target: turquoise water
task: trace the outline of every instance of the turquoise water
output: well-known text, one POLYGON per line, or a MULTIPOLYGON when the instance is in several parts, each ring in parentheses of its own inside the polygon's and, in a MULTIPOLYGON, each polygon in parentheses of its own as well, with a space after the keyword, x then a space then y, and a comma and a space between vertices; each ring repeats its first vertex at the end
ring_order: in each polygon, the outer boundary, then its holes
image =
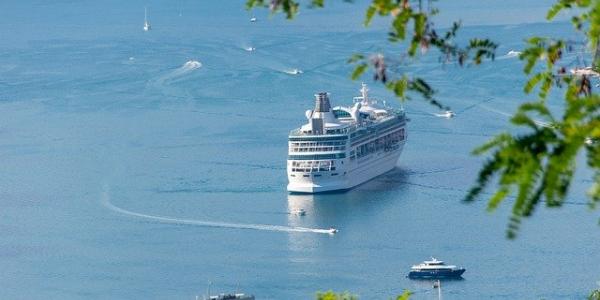
MULTIPOLYGON (((479 67, 438 64, 435 54, 400 68, 429 79, 439 92, 439 99, 458 113, 454 119, 437 118, 435 108, 415 100, 404 105, 409 115, 409 139, 396 169, 346 193, 317 195, 287 195, 285 166, 288 131, 304 122, 304 111, 312 107, 314 91, 328 90, 334 104, 347 104, 358 93, 359 83, 347 79, 352 68, 344 62, 352 53, 385 50, 385 22, 378 22, 370 29, 360 27, 364 4, 337 4, 325 11, 303 11, 293 23, 269 16, 263 10, 252 14, 243 10, 243 1, 211 4, 207 1, 143 2, 16 2, 0 4, 0 154, 2 158, 0 185, 0 299, 193 299, 204 292, 208 281, 213 281, 212 291, 225 292, 238 288, 261 299, 310 299, 318 289, 350 290, 365 299, 387 299, 407 288, 415 292, 414 299, 434 299, 437 295, 428 281, 411 281, 404 277, 411 265, 433 256, 466 267, 465 280, 443 282, 444 299, 582 299, 600 280, 598 211, 589 212, 584 193, 590 172, 581 169, 567 204, 562 209, 541 209, 524 226, 517 241, 504 240, 508 208, 486 214, 484 201, 467 205, 460 202, 476 175, 481 160, 469 155, 470 150, 507 126, 508 115, 523 101, 521 63, 505 53, 523 48, 523 38, 532 34, 571 36, 569 23, 548 24, 543 22, 544 3, 529 2, 513 9, 498 1, 483 6, 474 0, 457 7, 441 2, 448 15, 440 24, 462 14, 465 26, 461 37, 484 36, 500 42, 497 61, 479 67), (148 6, 152 32, 142 32, 143 6, 148 6), (336 236, 302 230, 332 227, 341 230, 336 236), (308 215, 300 218, 286 212, 303 207, 308 215), (296 77, 285 72, 295 68, 305 71, 296 77), (260 20, 254 24, 247 21, 254 15, 260 20), (185 63, 198 60, 201 66, 185 63), (483 13, 493 8, 498 14, 483 13)), ((393 102, 389 94, 377 83, 370 83, 373 96, 393 102)), ((549 99, 552 109, 560 109, 560 97, 549 99)))

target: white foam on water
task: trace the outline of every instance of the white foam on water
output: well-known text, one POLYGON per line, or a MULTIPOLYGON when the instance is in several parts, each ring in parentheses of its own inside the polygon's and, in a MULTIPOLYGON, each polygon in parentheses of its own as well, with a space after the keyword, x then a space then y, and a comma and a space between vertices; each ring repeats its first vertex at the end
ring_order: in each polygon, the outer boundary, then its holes
MULTIPOLYGON (((479 106, 491 112, 497 113, 504 116, 511 118, 513 115, 510 114, 506 112, 490 107, 487 105, 483 105, 483 104, 479 106)), ((551 124, 546 122, 540 121, 532 118, 532 121, 539 126, 546 127, 551 127, 551 124)))
POLYGON ((109 198, 110 198, 108 193, 105 188, 102 198, 102 204, 109 209, 120 214, 166 223, 182 225, 189 225, 207 227, 239 229, 245 229, 265 231, 292 232, 317 233, 324 234, 332 234, 332 229, 324 229, 300 227, 262 224, 252 224, 234 223, 209 221, 190 219, 183 219, 170 217, 150 215, 131 211, 118 207, 111 203, 109 198))
POLYGON ((510 50, 504 55, 497 58, 500 59, 506 59, 518 57, 522 52, 518 51, 510 50))
POLYGON ((157 83, 162 84, 168 81, 176 79, 185 75, 193 71, 202 67, 202 63, 196 60, 190 60, 186 62, 185 62, 182 66, 173 71, 172 72, 160 77, 156 80, 157 83))

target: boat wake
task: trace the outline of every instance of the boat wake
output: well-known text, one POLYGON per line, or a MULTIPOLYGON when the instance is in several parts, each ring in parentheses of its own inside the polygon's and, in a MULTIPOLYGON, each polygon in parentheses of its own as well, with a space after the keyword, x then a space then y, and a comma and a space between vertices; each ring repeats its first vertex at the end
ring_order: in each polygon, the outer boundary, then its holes
POLYGON ((102 204, 107 208, 114 212, 124 215, 156 221, 162 223, 208 227, 238 229, 258 230, 263 231, 294 232, 332 234, 332 229, 324 229, 300 227, 262 224, 250 224, 236 223, 220 222, 189 219, 184 219, 161 216, 150 215, 131 211, 118 207, 111 203, 109 197, 108 192, 105 191, 102 198, 102 204))
POLYGON ((522 52, 518 51, 510 50, 504 55, 497 58, 500 59, 506 59, 518 57, 522 52))
POLYGON ((180 67, 170 73, 165 75, 161 77, 156 80, 157 83, 162 84, 166 82, 174 80, 183 76, 193 71, 202 67, 202 63, 198 61, 194 60, 189 60, 180 67))
MULTIPOLYGON (((510 118, 513 116, 510 114, 505 112, 482 104, 480 107, 491 112, 493 112, 510 118)), ((532 121, 537 125, 543 127, 552 127, 552 124, 547 122, 545 122, 532 118, 532 121)))

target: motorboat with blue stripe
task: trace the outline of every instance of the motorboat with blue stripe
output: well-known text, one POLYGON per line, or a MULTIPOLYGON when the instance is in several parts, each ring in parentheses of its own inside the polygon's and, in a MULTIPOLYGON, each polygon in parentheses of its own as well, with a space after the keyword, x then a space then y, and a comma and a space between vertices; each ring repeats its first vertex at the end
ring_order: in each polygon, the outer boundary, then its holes
POLYGON ((413 265, 408 275, 409 278, 418 279, 420 278, 425 279, 456 278, 460 278, 465 271, 465 268, 454 266, 456 265, 447 265, 442 261, 435 258, 431 258, 431 260, 425 261, 422 263, 417 265, 413 265))

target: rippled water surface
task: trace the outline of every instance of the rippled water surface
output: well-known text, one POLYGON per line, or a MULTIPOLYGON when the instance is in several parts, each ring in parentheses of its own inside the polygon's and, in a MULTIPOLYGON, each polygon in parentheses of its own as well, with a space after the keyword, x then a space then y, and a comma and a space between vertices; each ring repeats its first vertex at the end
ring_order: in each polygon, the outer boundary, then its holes
MULTIPOLYGON (((347 192, 312 196, 287 194, 285 165, 288 131, 304 122, 304 111, 313 105, 313 92, 328 90, 335 105, 349 104, 360 86, 348 78, 352 67, 345 62, 355 52, 388 51, 385 21, 366 29, 360 27, 365 3, 335 4, 323 11, 303 11, 294 22, 243 10, 243 1, 103 2, 59 1, 53 4, 37 1, 0 3, 0 152, 1 160, 0 184, 0 299, 192 299, 205 291, 208 280, 213 282, 212 290, 223 292, 239 289, 263 299, 311 299, 318 289, 351 290, 363 299, 387 299, 407 288, 414 292, 414 299, 434 299, 437 295, 428 281, 411 281, 404 277, 411 265, 433 256, 468 268, 463 280, 443 282, 444 299, 582 299, 600 278, 600 229, 597 225, 598 212, 589 212, 584 193, 590 173, 581 169, 566 206, 556 210, 541 208, 531 221, 525 221, 518 240, 504 240, 508 208, 487 214, 484 201, 468 205, 460 202, 482 162, 468 153, 495 133, 505 129, 509 116, 526 97, 522 95, 522 64, 507 52, 521 50, 527 35, 559 35, 573 38, 569 23, 544 24, 543 11, 549 2, 528 1, 513 9, 497 1, 485 6, 472 0, 455 7, 448 3, 439 4, 450 14, 442 23, 463 14, 462 38, 489 37, 501 43, 496 61, 479 66, 439 65, 435 53, 399 68, 429 79, 440 99, 458 114, 453 120, 436 117, 437 109, 417 100, 407 102, 409 140, 395 170, 347 192), (148 6, 153 31, 142 32, 143 6, 148 6), (333 237, 318 230, 332 225, 341 231, 333 237), (299 218, 288 211, 304 208, 308 215, 299 218), (258 23, 249 23, 249 17, 258 16, 258 23)), ((371 83, 372 95, 396 103, 380 84, 371 83)), ((549 99, 551 108, 560 109, 560 97, 549 99)))

